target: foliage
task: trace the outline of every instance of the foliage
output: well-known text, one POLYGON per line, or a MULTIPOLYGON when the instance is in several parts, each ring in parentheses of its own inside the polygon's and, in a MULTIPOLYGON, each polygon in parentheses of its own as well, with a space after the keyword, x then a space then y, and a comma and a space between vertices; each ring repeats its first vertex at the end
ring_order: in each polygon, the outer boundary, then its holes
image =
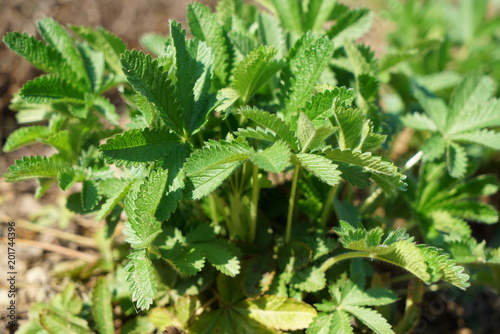
MULTIPOLYGON (((67 207, 76 213, 92 215, 96 221, 105 220, 105 235, 97 234, 102 260, 70 274, 81 279, 98 276, 89 299, 80 298, 71 283, 49 303, 34 305, 28 323, 20 328, 21 333, 89 332, 112 333, 117 322, 123 333, 175 331, 190 333, 279 333, 283 331, 314 333, 394 332, 396 323, 410 317, 394 307, 395 317, 382 310, 399 301, 389 279, 387 285, 380 284, 382 272, 388 276, 400 269, 433 288, 448 284, 465 290, 473 282, 498 289, 500 250, 474 239, 470 223, 495 224, 498 220, 498 211, 484 200, 498 191, 496 176, 482 173, 494 164, 494 150, 500 150, 500 113, 494 71, 467 72, 465 65, 458 67, 464 74, 450 73, 448 67, 423 64, 436 52, 453 52, 443 40, 425 34, 417 41, 394 36, 390 51, 379 60, 368 46, 354 42, 369 30, 374 15, 367 9, 353 9, 333 1, 259 0, 269 13, 239 0, 220 0, 214 12, 197 2, 187 6, 188 32, 176 20, 169 21, 170 36, 146 35, 141 42, 156 56, 130 49, 117 37, 101 28, 71 27, 72 34, 50 18, 39 21, 41 40, 12 31, 3 38, 7 46, 46 73, 25 84, 11 104, 21 123, 34 123, 12 132, 3 149, 8 152, 39 141, 58 150, 49 157, 35 156, 20 159, 2 176, 9 182, 37 179, 41 197, 53 183, 73 192, 67 199, 67 207), (415 136, 406 150, 416 154, 405 164, 390 158, 399 134, 412 128, 415 136), (116 87, 126 103, 130 122, 122 129, 115 108, 103 94, 116 87), (116 225, 123 223, 124 243, 114 239, 116 225), (367 259, 393 266, 372 266, 367 259), (447 79, 434 83, 432 75, 447 79)), ((491 37, 489 28, 481 28, 479 8, 470 34, 453 40, 460 46, 477 34, 491 37)), ((415 17, 417 1, 402 4, 405 17, 415 17)), ((411 305, 420 303, 418 294, 404 291, 411 305)))

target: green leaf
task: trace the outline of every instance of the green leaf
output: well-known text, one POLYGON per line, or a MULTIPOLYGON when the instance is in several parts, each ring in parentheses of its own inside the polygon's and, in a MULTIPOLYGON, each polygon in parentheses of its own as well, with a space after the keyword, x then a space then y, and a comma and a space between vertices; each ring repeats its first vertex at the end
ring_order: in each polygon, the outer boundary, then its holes
POLYGON ((63 74, 67 71, 70 71, 67 63, 58 50, 48 45, 25 33, 11 32, 7 32, 3 39, 4 43, 12 50, 30 62, 36 67, 48 73, 54 74, 57 73, 63 74))
POLYGON ((279 173, 283 171, 289 163, 290 155, 290 151, 289 146, 284 142, 278 139, 274 144, 263 151, 257 152, 250 151, 249 156, 253 163, 266 171, 275 173, 279 173))
POLYGON ((398 300, 398 296, 393 292, 387 289, 381 288, 372 288, 363 290, 359 286, 354 284, 352 289, 343 298, 342 303, 343 305, 360 306, 378 306, 390 304, 398 300))
POLYGON ((123 66, 123 70, 133 88, 141 94, 151 103, 155 106, 158 111, 159 115, 168 126, 178 134, 183 135, 184 123, 184 113, 177 99, 174 86, 168 77, 168 73, 163 72, 163 67, 159 64, 157 59, 153 60, 150 56, 138 51, 135 50, 131 51, 127 51, 122 55, 121 62, 123 66))
POLYGON ((128 220, 125 226, 124 234, 127 236, 127 241, 135 248, 143 248, 148 246, 161 231, 161 223, 156 219, 155 214, 162 197, 165 192, 166 183, 168 175, 168 170, 157 169, 151 171, 149 176, 139 182, 139 186, 134 187, 129 193, 125 202, 125 210, 128 220))
POLYGON ((208 93, 211 84, 214 60, 209 47, 203 42, 193 42, 188 49, 185 36, 186 32, 182 29, 180 24, 175 21, 170 21, 170 29, 175 53, 176 75, 176 85, 179 101, 184 113, 185 122, 187 130, 192 133, 199 129, 204 124, 206 116, 215 100, 212 95, 208 93))
POLYGON ((448 170, 451 176, 455 178, 461 178, 465 175, 467 168, 468 158, 464 148, 456 143, 450 143, 447 148, 447 164, 448 170))
POLYGON ((326 32, 336 45, 340 46, 346 41, 353 41, 364 35, 370 29, 373 19, 373 14, 367 8, 355 9, 351 10, 346 6, 342 4, 336 4, 331 16, 331 18, 335 20, 335 24, 326 32))
POLYGON ((233 80, 232 84, 234 89, 238 91, 241 97, 241 102, 243 105, 248 103, 248 102, 258 91, 265 84, 277 73, 283 65, 283 63, 273 59, 276 54, 277 50, 273 48, 264 46, 260 46, 260 47, 251 51, 248 56, 235 67, 233 71, 233 80))
POLYGON ((99 277, 97 280, 92 292, 92 312, 95 323, 99 334, 113 334, 114 332, 113 314, 112 305, 112 298, 111 293, 108 287, 106 279, 103 277, 99 277))
POLYGON ((447 143, 444 138, 438 135, 436 135, 427 139, 421 147, 421 149, 424 154, 424 161, 434 161, 440 158, 445 154, 447 147, 447 143))
POLYGON ((219 81, 221 86, 226 85, 228 74, 229 56, 229 52, 223 27, 219 23, 216 15, 211 13, 210 8, 199 3, 192 3, 188 5, 187 16, 191 32, 195 37, 202 41, 206 41, 208 46, 210 47, 214 56, 214 72, 219 81))
POLYGON ((15 165, 9 167, 8 172, 3 175, 6 182, 16 182, 32 178, 57 178, 60 173, 72 168, 70 164, 56 156, 48 157, 50 158, 45 157, 33 156, 29 157, 25 156, 22 160, 16 160, 15 165))
POLYGON ((166 36, 154 33, 146 33, 140 37, 140 44, 144 46, 144 47, 155 55, 158 56, 164 55, 166 52, 167 45, 170 45, 170 39, 166 36))
POLYGON ((354 333, 352 329, 351 324, 350 316, 345 312, 340 310, 332 313, 320 313, 314 320, 314 321, 308 329, 306 334, 328 334, 332 333, 345 334, 350 334, 354 333))
POLYGON ((41 76, 24 84, 21 90, 20 95, 22 99, 29 103, 40 104, 48 103, 65 102, 81 104, 85 104, 85 93, 72 83, 59 77, 51 76, 41 76))
POLYGON ((290 129, 290 125, 285 121, 279 118, 274 114, 269 113, 265 111, 254 108, 246 107, 240 109, 240 113, 244 116, 250 119, 258 124, 263 126, 271 130, 284 140, 293 150, 298 150, 297 138, 295 136, 294 132, 290 129))
POLYGON ((322 290, 326 285, 326 280, 325 273, 317 268, 309 267, 295 273, 290 282, 293 286, 296 289, 307 292, 316 292, 322 290))
POLYGON ((234 248, 229 242, 223 239, 214 239, 209 242, 196 244, 196 249, 202 253, 210 263, 215 266, 215 268, 224 274, 233 277, 240 273, 240 263, 238 257, 234 248))
POLYGON ((63 58, 64 58, 74 74, 83 82, 86 87, 90 87, 88 78, 86 75, 85 65, 70 36, 66 30, 52 18, 45 18, 38 21, 38 27, 42 36, 46 42, 58 51, 63 58))
POLYGON ((37 139, 47 138, 50 134, 50 129, 44 126, 35 125, 35 126, 22 127, 16 130, 10 134, 3 148, 4 152, 10 152, 26 145, 36 142, 37 139))
POLYGON ((446 281, 464 290, 470 286, 468 274, 463 274, 464 268, 455 264, 457 263, 450 258, 450 254, 445 253, 442 249, 426 245, 418 245, 419 248, 424 256, 429 269, 428 270, 431 277, 430 282, 436 282, 440 280, 446 281))
POLYGON ((76 154, 78 154, 79 148, 74 148, 72 145, 72 139, 69 130, 64 130, 52 134, 49 136, 40 140, 40 141, 44 143, 52 146, 57 149, 61 156, 65 158, 70 161, 74 159, 76 154))
POLYGON ((442 41, 438 39, 423 39, 409 46, 399 49, 395 51, 389 52, 380 60, 379 67, 380 72, 387 71, 391 69, 395 66, 403 62, 407 61, 423 54, 428 51, 438 47, 442 44, 442 41))
POLYGON ((365 180, 364 177, 357 173, 361 167, 366 172, 370 173, 371 178, 388 194, 396 194, 396 190, 404 190, 406 186, 404 182, 405 176, 398 172, 398 168, 394 166, 391 162, 385 161, 380 157, 373 156, 370 152, 356 152, 348 150, 343 151, 337 149, 325 151, 325 156, 340 166, 338 168, 342 171, 343 175, 350 175, 346 178, 349 182, 353 181, 357 186, 364 185, 365 180))
POLYGON ((301 153, 294 155, 294 157, 298 164, 316 176, 321 180, 326 183, 332 186, 336 185, 340 182, 340 178, 341 172, 337 170, 337 165, 333 164, 331 160, 320 155, 315 154, 301 153))
MULTIPOLYGON (((416 86, 414 88, 414 95, 417 99, 419 103, 424 110, 430 117, 432 121, 437 129, 444 129, 446 125, 446 120, 449 110, 442 99, 432 94, 422 87, 416 86)), ((411 127, 412 123, 404 124, 411 127)))
POLYGON ((321 92, 316 93, 306 104, 303 111, 316 126, 323 124, 325 120, 333 115, 333 110, 341 106, 345 108, 350 107, 355 97, 354 90, 343 87, 334 87, 334 88, 325 90, 321 92))
POLYGON ((98 94, 102 86, 104 75, 105 63, 105 59, 103 54, 94 50, 86 44, 81 44, 78 48, 82 57, 88 79, 89 79, 92 91, 98 94))
POLYGON ((336 5, 336 1, 322 0, 313 0, 309 1, 307 9, 306 23, 305 27, 312 30, 316 31, 320 31, 323 27, 326 21, 328 21, 332 12, 336 5))
POLYGON ((56 312, 49 309, 46 309, 41 312, 39 317, 40 323, 45 330, 50 334, 68 333, 83 334, 90 334, 93 332, 87 327, 83 327, 73 323, 69 321, 60 315, 56 312))
POLYGON ((366 120, 364 114, 358 109, 346 109, 340 108, 333 111, 333 117, 332 122, 339 127, 339 130, 336 134, 338 138, 338 145, 341 150, 351 150, 355 151, 361 148, 366 137, 371 131, 370 121, 366 120))
POLYGON ((473 130, 468 132, 455 134, 450 136, 451 139, 457 142, 476 144, 488 147, 500 151, 500 133, 492 130, 482 129, 484 130, 473 130))
POLYGON ((88 211, 92 211, 98 203, 100 199, 96 183, 94 181, 90 180, 84 180, 83 182, 82 193, 81 192, 82 206, 83 210, 88 211))
POLYGON ((124 269, 128 272, 127 278, 127 282, 129 282, 129 288, 132 293, 132 300, 136 302, 137 307, 141 310, 147 310, 153 302, 153 299, 156 293, 157 287, 156 278, 154 274, 154 268, 146 249, 136 249, 132 251, 128 257, 130 260, 124 269))
POLYGON ((235 308, 244 314, 247 313, 250 318, 268 327, 283 330, 297 330, 307 328, 317 314, 316 310, 311 306, 303 302, 300 302, 294 299, 279 296, 267 295, 256 299, 246 300, 237 305, 235 308))
POLYGON ((498 213, 494 207, 488 204, 479 202, 471 201, 464 201, 456 203, 450 204, 446 204, 442 205, 441 209, 447 212, 453 216, 468 220, 470 220, 489 224, 493 224, 498 222, 499 217, 498 213))
POLYGON ((426 131, 434 131, 438 130, 433 120, 421 113, 414 113, 410 114, 407 114, 402 117, 402 123, 406 126, 414 129, 426 131))
POLYGON ((381 316, 380 313, 370 309, 356 306, 350 306, 345 305, 347 306, 343 306, 343 310, 353 315, 360 320, 372 330, 378 334, 394 334, 394 332, 391 328, 386 319, 381 316))
POLYGON ((113 163, 119 166, 124 164, 127 166, 138 166, 160 160, 173 153, 181 146, 181 140, 177 135, 164 128, 156 128, 152 130, 146 129, 132 129, 110 139, 99 148, 102 152, 105 158, 108 163, 113 163))
POLYGON ((217 188, 244 160, 248 159, 248 155, 249 148, 235 142, 213 141, 209 141, 203 149, 194 151, 185 163, 185 171, 192 187, 192 195, 193 199, 198 199, 207 195, 217 188))
POLYGON ((303 108, 311 96, 315 85, 319 79, 322 73, 327 66, 333 54, 334 49, 333 44, 326 36, 313 41, 311 44, 301 45, 294 56, 289 61, 289 68, 284 75, 285 84, 283 94, 286 98, 284 103, 285 111, 285 115, 290 114, 295 114, 299 109, 303 108))
POLYGON ((259 127, 253 128, 248 127, 243 129, 241 128, 237 130, 234 134, 239 137, 250 138, 261 140, 274 143, 280 139, 278 137, 273 131, 266 128, 259 127))
POLYGON ((113 125, 119 126, 119 116, 117 112, 116 111, 116 107, 107 99, 101 96, 94 98, 94 102, 93 107, 97 113, 101 114, 101 115, 113 125))
POLYGON ((71 26, 70 28, 78 35, 89 43, 89 44, 93 49, 102 53, 108 66, 112 69, 115 74, 122 75, 122 68, 120 64, 120 55, 126 51, 126 45, 120 38, 101 27, 95 29, 83 26, 71 26))
POLYGON ((277 49, 276 58, 281 59, 285 52, 285 36, 282 28, 279 24, 275 17, 265 12, 263 12, 258 14, 257 20, 258 24, 258 32, 259 38, 262 44, 277 49))
POLYGON ((98 190, 101 195, 108 197, 106 201, 102 205, 99 211, 96 213, 95 220, 98 221, 102 220, 105 217, 123 200, 128 193, 133 183, 133 180, 130 180, 113 178, 104 180, 99 183, 98 190))

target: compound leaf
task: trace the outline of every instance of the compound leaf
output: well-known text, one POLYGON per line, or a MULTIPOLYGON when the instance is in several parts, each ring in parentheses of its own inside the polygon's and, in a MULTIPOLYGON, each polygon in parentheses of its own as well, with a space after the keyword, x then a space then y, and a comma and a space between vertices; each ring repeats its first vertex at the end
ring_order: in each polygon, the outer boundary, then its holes
POLYGON ((4 152, 9 152, 29 144, 36 142, 37 139, 47 138, 50 134, 50 129, 44 126, 34 125, 36 126, 29 126, 20 128, 11 133, 8 138, 3 148, 4 152))
POLYGON ((249 156, 253 163, 266 171, 275 173, 279 173, 283 171, 289 163, 290 153, 289 146, 284 142, 278 139, 273 145, 262 151, 256 152, 249 152, 249 156))
POLYGON ((336 185, 340 182, 341 178, 340 179, 341 172, 337 168, 338 166, 336 165, 329 159, 320 155, 315 154, 303 153, 299 153, 294 156, 299 165, 303 167, 312 173, 324 182, 332 186, 336 185))
POLYGON ((129 288, 132 293, 132 300, 136 302, 137 307, 141 310, 147 310, 153 302, 153 299, 156 293, 157 287, 156 278, 154 272, 154 268, 146 249, 134 249, 128 257, 130 261, 128 263, 125 267, 125 269, 128 273, 126 280, 129 282, 129 288))

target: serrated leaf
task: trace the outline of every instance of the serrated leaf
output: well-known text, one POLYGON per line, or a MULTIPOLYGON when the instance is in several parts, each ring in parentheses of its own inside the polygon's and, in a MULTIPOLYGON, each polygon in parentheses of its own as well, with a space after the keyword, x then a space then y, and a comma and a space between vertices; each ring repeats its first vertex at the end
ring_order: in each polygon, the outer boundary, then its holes
POLYGON ((333 119, 335 120, 334 124, 339 127, 339 131, 336 134, 338 138, 338 145, 341 150, 359 150, 362 146, 367 134, 371 131, 369 120, 366 120, 364 115, 359 109, 346 109, 340 108, 333 111, 333 119))
POLYGON ((447 212, 453 216, 468 220, 491 224, 497 223, 499 217, 498 213, 494 207, 488 204, 479 202, 471 201, 464 201, 456 203, 450 204, 446 204, 442 205, 441 209, 447 212))
POLYGON ((37 139, 47 138, 50 134, 50 129, 44 126, 35 125, 35 126, 22 127, 16 130, 10 134, 3 148, 4 152, 10 152, 23 146, 36 142, 37 139))
POLYGON ((346 6, 342 4, 336 4, 331 16, 331 18, 336 20, 335 24, 328 30, 327 34, 338 46, 342 45, 345 41, 352 41, 357 39, 364 35, 370 29, 373 19, 373 13, 365 8, 351 10, 346 6))
POLYGON ((94 208, 98 203, 100 198, 97 187, 94 181, 90 180, 84 180, 83 182, 82 193, 82 206, 83 210, 88 211, 92 211, 94 208))
POLYGON ((36 67, 48 73, 54 74, 59 73, 63 74, 67 71, 70 71, 66 61, 56 49, 51 46, 45 44, 34 37, 25 33, 9 32, 3 38, 4 43, 12 50, 30 62, 36 67))
POLYGON ((402 117, 402 121, 405 126, 419 130, 428 131, 434 131, 438 130, 433 120, 421 113, 415 113, 411 114, 407 114, 402 117))
POLYGON ((29 103, 38 104, 64 102, 83 104, 85 103, 85 93, 71 83, 59 77, 53 76, 41 76, 24 84, 21 90, 20 95, 22 99, 29 103))
POLYGON ((268 129, 260 127, 252 128, 248 127, 243 129, 241 128, 237 130, 234 134, 241 137, 257 139, 258 140, 262 140, 270 142, 275 142, 279 140, 277 134, 272 131, 268 129))
POLYGON ((491 148, 495 150, 500 150, 500 133, 492 130, 483 129, 481 130, 475 130, 463 133, 460 133, 450 136, 451 139, 457 142, 468 143, 476 144, 491 148))
POLYGON ((297 138, 295 136, 294 132, 290 129, 290 125, 285 121, 279 118, 274 114, 269 113, 265 111, 254 108, 247 107, 240 109, 240 113, 244 116, 261 125, 271 130, 277 134, 282 139, 294 150, 298 150, 297 138))
POLYGON ((435 48, 441 45, 442 41, 438 39, 423 39, 409 46, 388 53, 380 60, 379 69, 381 71, 387 71, 399 64, 406 61, 421 55, 426 52, 435 48))
POLYGON ((214 56, 214 72, 220 82, 220 85, 225 85, 227 81, 229 60, 229 52, 223 27, 219 23, 216 15, 211 13, 210 8, 199 3, 192 3, 188 5, 187 15, 191 32, 194 36, 202 41, 206 41, 208 46, 210 47, 214 56))
POLYGON ((99 147, 108 163, 113 163, 119 166, 124 164, 127 166, 137 166, 151 163, 164 158, 180 147, 181 141, 177 135, 163 128, 156 128, 152 130, 146 129, 132 129, 110 139, 99 147))
POLYGON ((345 108, 350 107, 355 97, 354 90, 343 87, 335 87, 321 92, 316 93, 306 104, 303 110, 315 126, 322 125, 327 118, 333 115, 333 108, 343 107, 345 108))
POLYGON ((450 143, 447 148, 447 167, 449 172, 452 177, 457 178, 461 178, 465 175, 467 168, 468 158, 464 148, 456 143, 450 143))
POLYGON ((395 194, 397 190, 405 189, 406 184, 404 182, 405 176, 399 173, 397 168, 391 162, 385 161, 380 157, 373 156, 370 152, 354 152, 349 150, 343 151, 336 149, 337 150, 326 151, 324 155, 335 163, 339 165, 339 169, 345 174, 353 176, 347 179, 349 182, 354 181, 356 185, 360 184, 363 185, 365 181, 360 174, 355 176, 360 167, 366 172, 370 173, 371 178, 388 194, 395 194), (353 173, 349 173, 349 169, 354 168, 353 173))
POLYGON ((244 105, 256 94, 258 90, 280 70, 284 63, 273 59, 276 54, 277 50, 273 48, 265 46, 261 46, 251 51, 245 59, 237 64, 233 71, 233 80, 232 84, 234 89, 238 91, 241 97, 241 103, 244 105))
POLYGON ((161 223, 155 218, 155 213, 165 191, 168 174, 168 170, 157 169, 151 171, 145 179, 140 181, 140 185, 133 188, 129 193, 125 202, 125 210, 128 220, 125 226, 124 234, 127 236, 127 241, 135 248, 143 248, 148 246, 161 231, 161 223))
POLYGON ((394 332, 391 328, 391 326, 386 319, 382 317, 379 313, 371 309, 356 306, 352 306, 343 306, 343 310, 353 315, 357 318, 376 333, 379 334, 394 334, 394 332))
POLYGON ((298 161, 299 165, 312 173, 324 182, 332 186, 336 185, 340 182, 340 178, 341 172, 337 170, 337 166, 331 160, 320 155, 314 154, 304 153, 300 153, 293 156, 298 161))
POLYGON ((267 295, 256 299, 243 301, 234 308, 247 314, 252 319, 268 327, 284 330, 295 330, 307 328, 317 314, 316 310, 310 305, 293 299, 279 296, 267 295))
POLYGON ((67 31, 58 23, 53 18, 45 18, 38 21, 38 26, 40 33, 46 42, 54 48, 57 49, 61 56, 64 58, 74 74, 84 83, 86 87, 90 86, 83 61, 67 31))
POLYGON ((173 265, 182 273, 186 275, 191 276, 196 274, 204 268, 205 262, 205 258, 204 254, 201 250, 194 246, 190 245, 185 246, 178 243, 176 243, 172 249, 162 251, 162 255, 166 258, 172 261, 173 265))
POLYGON ((258 152, 250 151, 249 156, 253 163, 254 163, 260 168, 266 171, 275 173, 279 173, 283 171, 289 163, 290 155, 290 151, 289 146, 284 142, 278 139, 273 145, 262 151, 258 152))
POLYGON ((221 272, 226 275, 233 277, 240 273, 240 262, 236 253, 233 246, 223 239, 215 239, 210 242, 202 243, 197 243, 196 247, 201 253, 205 255, 206 259, 213 265, 221 272))
POLYGON ((3 175, 6 182, 15 182, 33 178, 57 178, 60 172, 72 168, 70 164, 63 160, 55 156, 49 157, 50 158, 45 157, 33 156, 29 157, 25 156, 22 160, 16 160, 15 165, 10 166, 7 173, 3 175))
POLYGON ((207 195, 218 187, 242 162, 248 158, 248 148, 235 142, 209 141, 203 149, 194 151, 185 163, 185 171, 192 188, 192 197, 196 200, 207 195))
MULTIPOLYGON (((437 97, 423 88, 415 85, 414 90, 414 95, 417 99, 419 103, 435 125, 437 129, 444 129, 446 125, 446 119, 449 112, 448 108, 445 104, 443 100, 437 97)), ((405 125, 412 126, 411 122, 405 125)))
POLYGON ((94 93, 99 93, 103 82, 104 73, 105 65, 105 59, 103 54, 94 50, 86 44, 82 44, 78 46, 81 57, 83 61, 87 76, 90 83, 91 89, 94 93))
POLYGON ((398 296, 393 292, 387 289, 381 288, 371 288, 364 290, 360 288, 356 285, 354 285, 347 295, 343 296, 342 303, 343 305, 362 306, 378 306, 390 304, 398 300, 398 296))
POLYGON ((83 39, 86 40, 93 49, 102 52, 108 66, 112 68, 114 73, 118 75, 122 75, 122 69, 120 63, 120 56, 126 49, 126 44, 117 36, 101 27, 95 29, 83 26, 71 26, 70 28, 83 39))
POLYGON ((50 334, 68 333, 83 334, 90 334, 93 332, 87 327, 83 327, 73 323, 69 321, 54 311, 49 309, 46 309, 41 312, 39 316, 40 323, 45 330, 50 334))
POLYGON ((124 268, 128 273, 126 280, 129 282, 129 288, 132 293, 132 300, 136 302, 137 307, 141 310, 147 310, 153 302, 153 299, 156 293, 157 287, 156 278, 154 274, 154 268, 146 249, 134 249, 128 257, 130 260, 124 268))
POLYGON ((116 107, 107 99, 101 96, 94 98, 93 108, 113 125, 119 126, 119 116, 117 112, 116 111, 116 107))
POLYGON ((301 291, 310 292, 316 292, 322 290, 326 285, 326 278, 324 272, 316 268, 308 267, 304 269, 295 273, 290 282, 293 286, 295 288, 301 291))
POLYGON ((65 158, 70 161, 73 160, 74 156, 78 153, 74 147, 72 147, 71 137, 68 130, 63 130, 50 135, 50 136, 41 139, 40 141, 44 143, 52 146, 57 149, 61 156, 65 158))
POLYGON ((315 85, 331 59, 334 49, 333 43, 326 37, 315 40, 310 44, 304 44, 295 52, 297 52, 289 61, 289 68, 285 71, 284 76, 285 84, 283 94, 286 98, 284 102, 285 111, 285 115, 290 114, 294 114, 299 110, 304 107, 312 94, 315 85))
POLYGON ((424 161, 434 161, 440 158, 445 154, 447 147, 447 143, 442 136, 437 135, 429 138, 425 141, 421 148, 421 149, 424 154, 424 161))
POLYGON ((258 30, 259 38, 262 44, 268 46, 273 47, 277 50, 276 57, 277 59, 281 59, 285 52, 285 36, 282 28, 279 24, 275 17, 267 13, 263 12, 258 14, 257 20, 258 24, 258 30))
POLYGON ((313 323, 311 324, 306 333, 309 334, 328 334, 332 333, 345 334, 350 334, 354 333, 351 324, 350 316, 345 312, 340 310, 332 313, 321 313, 315 318, 313 323))
POLYGON ((152 33, 146 33, 140 37, 140 44, 148 50, 157 56, 160 56, 166 53, 166 48, 170 43, 170 39, 166 36, 160 34, 152 33))
POLYGON ((213 96, 209 92, 213 71, 213 65, 214 61, 210 49, 204 42, 195 41, 188 46, 186 43, 185 33, 180 24, 175 21, 170 21, 170 28, 175 55, 176 75, 177 80, 175 84, 177 89, 179 101, 184 113, 183 115, 187 130, 193 132, 197 130, 204 124, 206 115, 214 102, 213 96))
POLYGON ((123 66, 123 70, 133 88, 141 94, 151 103, 157 108, 159 115, 169 127, 182 136, 184 127, 184 113, 177 99, 174 86, 168 76, 163 70, 157 59, 153 60, 150 56, 138 51, 134 50, 132 51, 127 51, 122 55, 121 62, 123 66))
POLYGON ((99 221, 106 217, 119 202, 123 200, 128 193, 133 183, 133 180, 117 179, 110 179, 104 180, 99 183, 98 189, 99 193, 103 195, 108 197, 97 213, 94 220, 99 221))
POLYGON ((111 292, 110 291, 105 278, 100 276, 97 280, 92 292, 92 312, 95 323, 99 334, 113 334, 114 332, 113 316, 111 292))
POLYGON ((441 249, 426 245, 417 245, 424 256, 427 264, 430 275, 430 282, 436 282, 440 280, 446 281, 464 290, 470 286, 468 274, 463 274, 464 268, 460 266, 458 266, 454 260, 450 259, 450 255, 446 253, 441 249))

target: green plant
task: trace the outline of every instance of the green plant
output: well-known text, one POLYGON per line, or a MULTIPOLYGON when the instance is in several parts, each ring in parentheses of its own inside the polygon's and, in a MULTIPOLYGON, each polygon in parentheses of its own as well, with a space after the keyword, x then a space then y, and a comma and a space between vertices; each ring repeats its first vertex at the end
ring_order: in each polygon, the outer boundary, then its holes
MULTIPOLYGON (((222 0, 214 13, 200 3, 189 4, 187 14, 192 40, 178 22, 170 20, 170 37, 147 35, 141 40, 157 57, 127 49, 118 38, 101 29, 71 27, 77 36, 71 36, 52 20, 41 20, 40 31, 47 44, 23 34, 10 33, 3 39, 10 48, 50 74, 27 83, 12 104, 24 121, 49 121, 48 127, 37 125, 19 129, 7 140, 6 151, 38 141, 54 146, 59 152, 49 157, 30 157, 16 162, 4 176, 8 182, 36 178, 40 184, 39 196, 56 180, 64 191, 80 181, 83 189, 68 196, 67 207, 75 212, 94 215, 96 222, 106 218, 106 228, 97 236, 104 260, 74 274, 84 279, 102 272, 85 307, 39 306, 21 333, 39 333, 63 331, 112 333, 114 319, 122 322, 122 333, 182 330, 192 333, 272 333, 305 330, 309 333, 350 333, 365 326, 377 333, 393 333, 390 324, 399 320, 369 307, 387 305, 395 310, 396 294, 388 286, 376 286, 377 272, 359 258, 389 263, 404 270, 427 284, 444 281, 464 290, 471 284, 461 265, 478 264, 477 259, 463 256, 470 249, 487 257, 492 269, 499 260, 498 249, 484 249, 484 244, 464 239, 471 236, 467 219, 493 223, 499 219, 496 210, 485 203, 464 201, 495 193, 499 187, 494 176, 474 176, 463 145, 480 144, 498 151, 499 104, 488 76, 470 75, 456 88, 448 106, 416 82, 412 91, 426 114, 407 114, 395 127, 379 105, 381 81, 388 83, 393 68, 438 45, 435 39, 388 55, 379 64, 369 47, 352 43, 370 28, 371 12, 321 0, 303 2, 281 0, 259 1, 280 19, 241 1, 222 0), (386 158, 389 154, 386 139, 396 136, 402 125, 434 133, 401 169, 386 158), (128 105, 131 120, 124 131, 117 127, 117 113, 100 94, 117 85, 128 105), (114 229, 125 211, 124 232, 127 244, 112 246, 114 229), (406 218, 408 230, 418 225, 411 237, 404 228, 396 228, 395 220, 406 218), (410 207, 408 216, 390 210, 393 205, 410 207), (44 117, 28 118, 35 111, 45 110, 44 117), (107 307, 114 302, 121 312, 115 313, 107 307), (423 158, 420 170, 413 174, 413 167, 423 158), (440 182, 428 183, 439 175, 440 182), (334 21, 325 31, 325 22, 334 21), (387 210, 381 217, 377 210, 387 210)), ((494 285, 495 275, 491 274, 480 283, 494 285)), ((75 293, 70 286, 63 293, 65 300, 75 293)))

